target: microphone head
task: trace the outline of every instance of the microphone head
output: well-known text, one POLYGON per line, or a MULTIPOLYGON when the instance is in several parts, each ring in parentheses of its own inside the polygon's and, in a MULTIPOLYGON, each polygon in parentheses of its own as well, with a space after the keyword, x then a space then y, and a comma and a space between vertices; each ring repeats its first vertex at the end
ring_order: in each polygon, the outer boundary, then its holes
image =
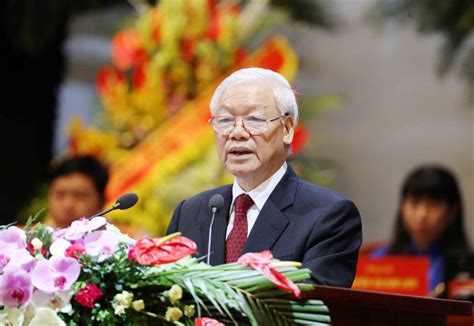
POLYGON ((128 193, 123 195, 118 198, 115 205, 113 206, 117 206, 118 209, 122 210, 127 209, 133 206, 137 203, 138 199, 138 196, 134 193, 128 193))
POLYGON ((215 213, 216 212, 224 207, 224 197, 220 194, 215 194, 210 198, 208 206, 211 210, 215 209, 215 213))

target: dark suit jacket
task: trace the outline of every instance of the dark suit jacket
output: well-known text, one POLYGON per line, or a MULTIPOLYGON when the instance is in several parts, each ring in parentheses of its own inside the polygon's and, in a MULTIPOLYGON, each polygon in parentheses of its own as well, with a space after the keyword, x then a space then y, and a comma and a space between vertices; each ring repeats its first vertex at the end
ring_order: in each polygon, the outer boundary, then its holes
MULTIPOLYGON (((289 165, 287 171, 264 205, 250 233, 242 253, 271 250, 275 258, 286 261, 298 261, 311 270, 313 280, 318 284, 346 287, 351 287, 355 275, 358 253, 362 240, 361 220, 357 209, 353 203, 331 191, 305 182, 298 178, 289 165)), ((207 255, 207 249, 211 212, 207 203, 214 194, 221 194, 225 200, 225 207, 216 213, 212 234, 211 256, 210 261, 212 265, 224 264, 225 260, 225 241, 227 224, 232 198, 232 186, 228 185, 215 189, 206 191, 181 202, 175 210, 167 232, 168 234, 179 231, 185 236, 195 241, 198 248, 198 256, 207 255)))

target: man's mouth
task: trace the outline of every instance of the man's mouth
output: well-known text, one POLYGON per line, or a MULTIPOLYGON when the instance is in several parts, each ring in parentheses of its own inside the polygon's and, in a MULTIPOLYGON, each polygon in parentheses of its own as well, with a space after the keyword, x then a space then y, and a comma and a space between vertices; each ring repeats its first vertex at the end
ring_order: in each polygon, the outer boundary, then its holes
POLYGON ((237 150, 233 150, 229 151, 229 154, 232 155, 241 156, 245 155, 252 154, 252 152, 248 150, 243 149, 239 149, 237 150))

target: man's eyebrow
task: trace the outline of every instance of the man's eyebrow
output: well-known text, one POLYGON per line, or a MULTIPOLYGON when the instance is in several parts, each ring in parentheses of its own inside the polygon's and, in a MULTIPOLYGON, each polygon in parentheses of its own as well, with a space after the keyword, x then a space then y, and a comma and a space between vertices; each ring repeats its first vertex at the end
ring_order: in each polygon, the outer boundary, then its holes
MULTIPOLYGON (((267 109, 267 106, 265 105, 245 105, 245 108, 250 109, 267 109)), ((217 110, 222 109, 229 111, 234 107, 229 107, 223 104, 217 108, 217 110)))

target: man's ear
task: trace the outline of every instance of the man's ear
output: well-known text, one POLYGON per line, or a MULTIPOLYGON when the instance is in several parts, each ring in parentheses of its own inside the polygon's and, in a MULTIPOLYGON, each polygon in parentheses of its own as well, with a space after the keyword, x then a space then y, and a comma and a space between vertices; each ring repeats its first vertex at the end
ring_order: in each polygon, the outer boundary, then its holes
POLYGON ((284 130, 283 140, 285 145, 290 146, 293 140, 294 134, 294 121, 292 116, 287 116, 289 117, 285 117, 283 122, 284 130))

